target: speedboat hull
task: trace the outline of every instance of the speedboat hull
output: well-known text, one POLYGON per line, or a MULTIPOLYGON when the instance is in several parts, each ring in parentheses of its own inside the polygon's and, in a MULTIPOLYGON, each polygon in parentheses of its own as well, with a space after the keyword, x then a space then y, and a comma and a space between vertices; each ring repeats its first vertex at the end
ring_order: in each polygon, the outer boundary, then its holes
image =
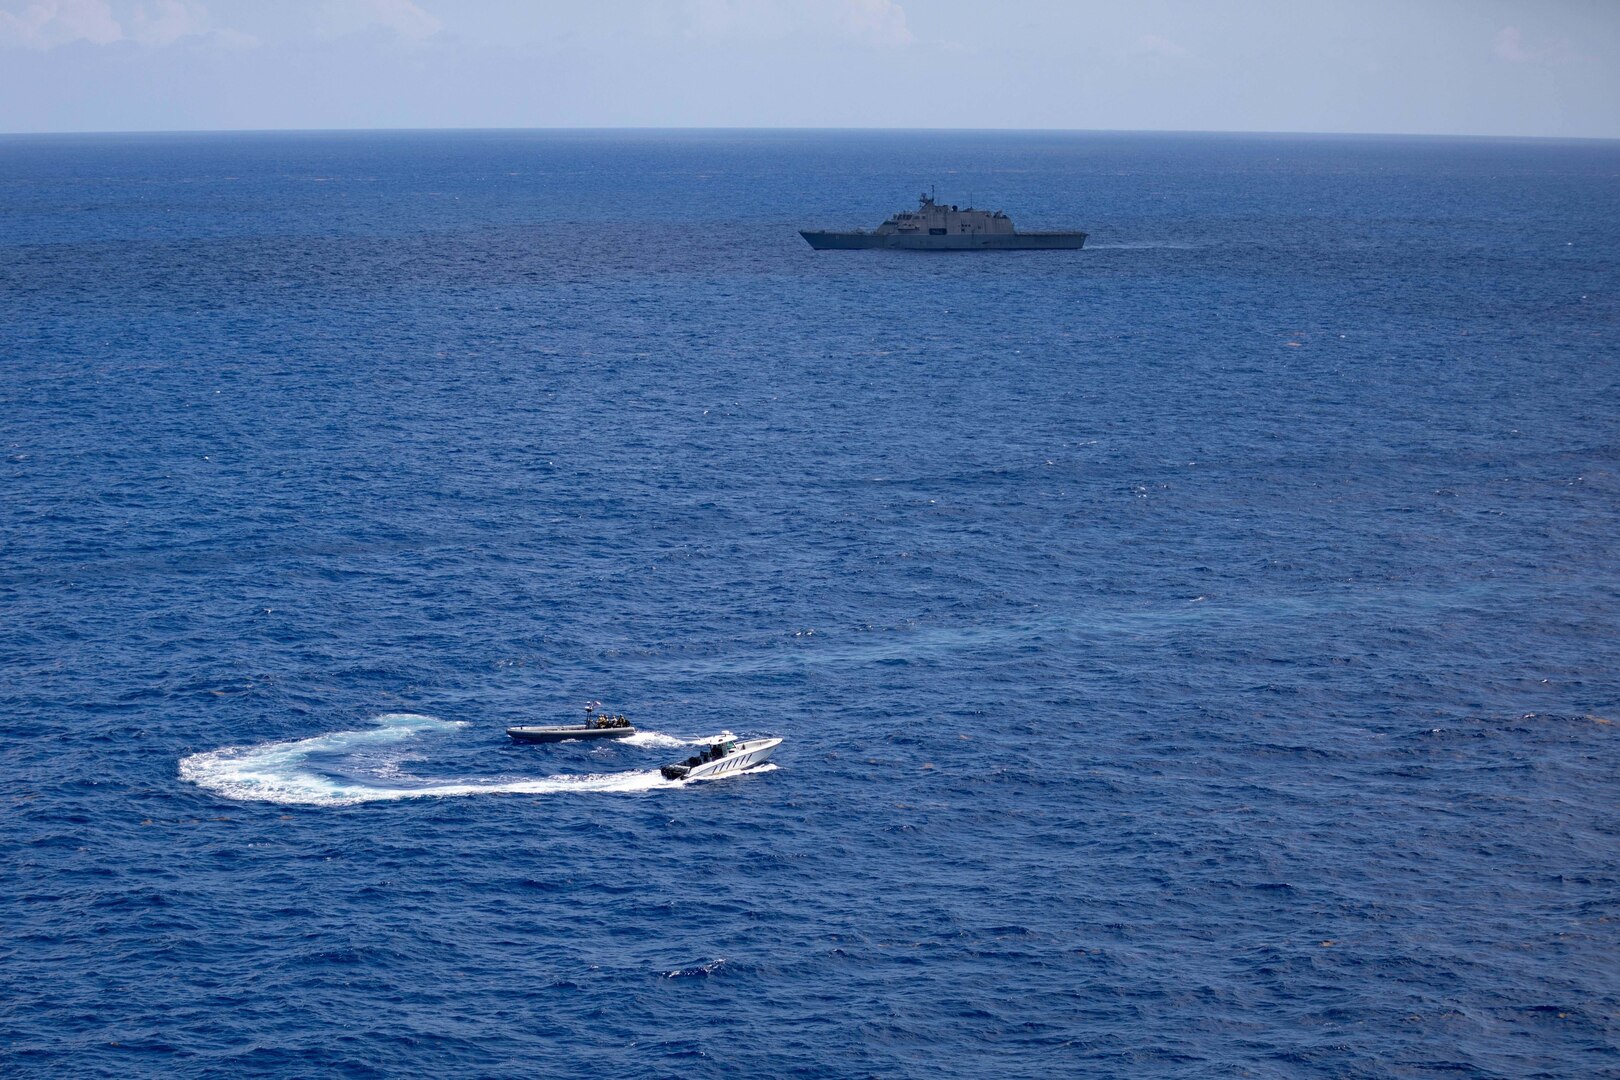
POLYGON ((551 727, 520 726, 507 728, 506 733, 513 741, 529 743, 550 743, 581 739, 620 739, 635 734, 636 730, 631 726, 613 727, 551 727))
POLYGON ((707 780, 735 774, 758 766, 766 761, 777 746, 783 741, 779 737, 736 742, 731 749, 722 756, 710 757, 706 754, 696 756, 683 762, 662 767, 661 771, 665 778, 673 780, 707 780))

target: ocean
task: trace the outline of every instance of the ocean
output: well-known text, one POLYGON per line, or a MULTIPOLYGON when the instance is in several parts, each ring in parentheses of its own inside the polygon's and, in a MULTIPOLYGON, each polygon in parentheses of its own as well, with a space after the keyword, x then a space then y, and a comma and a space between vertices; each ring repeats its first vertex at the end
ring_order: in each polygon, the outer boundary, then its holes
POLYGON ((1262 135, 672 131, 0 136, 0 1073, 17 1077, 1620 1077, 1620 143, 1262 135), (871 227, 933 185, 944 202, 1005 209, 1020 228, 1089 231, 1083 252, 811 252, 796 229, 871 227), (783 738, 769 767, 710 783, 666 782, 656 770, 724 731, 783 738), (639 727, 627 744, 514 745, 505 726, 573 722, 593 697, 639 727))

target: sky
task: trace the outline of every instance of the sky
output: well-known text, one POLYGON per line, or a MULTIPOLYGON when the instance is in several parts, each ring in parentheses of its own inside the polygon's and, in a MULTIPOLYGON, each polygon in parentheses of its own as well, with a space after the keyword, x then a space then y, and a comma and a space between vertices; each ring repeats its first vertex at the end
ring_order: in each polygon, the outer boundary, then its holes
POLYGON ((0 132, 406 128, 751 127, 1280 131, 1620 138, 1620 0, 677 0, 0 0, 0 132))

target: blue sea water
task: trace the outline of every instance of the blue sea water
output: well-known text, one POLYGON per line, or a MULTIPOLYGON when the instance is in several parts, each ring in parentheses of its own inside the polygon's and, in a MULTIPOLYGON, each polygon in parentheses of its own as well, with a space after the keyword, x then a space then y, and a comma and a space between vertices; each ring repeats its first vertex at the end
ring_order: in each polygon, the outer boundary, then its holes
POLYGON ((0 1072, 8 1076, 1593 1077, 1620 1071, 1620 143, 1105 134, 488 132, 0 137, 0 1072), (871 226, 933 183, 943 200, 1005 208, 1022 228, 1086 228, 1085 251, 955 255, 810 251, 796 228, 871 226), (667 783, 654 770, 720 730, 784 737, 771 769, 709 784, 667 783), (594 696, 647 731, 631 745, 511 746, 505 725, 570 720, 594 696))

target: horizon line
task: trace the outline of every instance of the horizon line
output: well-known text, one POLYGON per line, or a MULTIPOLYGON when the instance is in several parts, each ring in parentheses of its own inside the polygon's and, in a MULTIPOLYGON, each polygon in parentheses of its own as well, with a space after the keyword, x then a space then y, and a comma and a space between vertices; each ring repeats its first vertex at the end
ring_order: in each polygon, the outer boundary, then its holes
POLYGON ((693 125, 595 125, 418 127, 412 126, 351 127, 180 128, 164 129, 34 130, 0 131, 0 138, 34 137, 204 135, 426 134, 525 132, 673 133, 678 132, 793 133, 970 134, 1109 134, 1374 138, 1574 142, 1620 142, 1620 135, 1540 135, 1505 133, 1407 132, 1348 130, 1182 129, 1172 128, 955 127, 803 126, 693 125))

